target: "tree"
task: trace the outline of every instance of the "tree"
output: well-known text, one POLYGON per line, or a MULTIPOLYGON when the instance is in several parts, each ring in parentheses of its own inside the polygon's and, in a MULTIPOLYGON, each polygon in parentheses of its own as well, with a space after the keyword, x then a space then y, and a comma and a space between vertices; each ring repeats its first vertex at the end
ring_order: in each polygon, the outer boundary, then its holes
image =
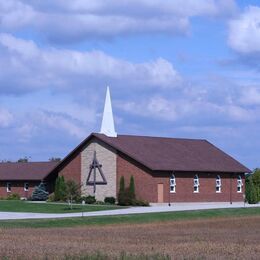
POLYGON ((124 176, 121 176, 120 179, 120 183, 118 197, 118 201, 119 205, 125 205, 125 183, 124 176))
POLYGON ((132 175, 130 179, 129 191, 129 195, 131 200, 134 201, 136 199, 135 194, 135 185, 134 178, 132 175))
POLYGON ((250 204, 254 204, 258 202, 257 191, 256 187, 255 186, 253 181, 252 176, 248 176, 250 177, 247 177, 246 182, 246 201, 250 204))
POLYGON ((252 180, 256 190, 257 196, 257 200, 260 201, 260 168, 256 168, 253 172, 252 176, 252 180))
POLYGON ((25 163, 29 162, 29 158, 26 156, 17 160, 18 163, 25 163))
POLYGON ((56 162, 60 162, 61 160, 61 158, 57 157, 53 157, 49 158, 49 161, 56 162))
POLYGON ((72 180, 68 180, 66 183, 66 198, 69 204, 71 209, 72 209, 72 205, 73 201, 75 201, 79 200, 81 194, 80 193, 80 189, 81 185, 77 184, 76 182, 72 180))
POLYGON ((64 176, 58 176, 55 183, 54 195, 55 201, 66 201, 67 188, 66 185, 65 181, 64 176))
POLYGON ((49 193, 47 192, 45 184, 42 182, 37 186, 36 186, 32 194, 32 200, 35 201, 46 201, 48 199, 48 195, 49 193))

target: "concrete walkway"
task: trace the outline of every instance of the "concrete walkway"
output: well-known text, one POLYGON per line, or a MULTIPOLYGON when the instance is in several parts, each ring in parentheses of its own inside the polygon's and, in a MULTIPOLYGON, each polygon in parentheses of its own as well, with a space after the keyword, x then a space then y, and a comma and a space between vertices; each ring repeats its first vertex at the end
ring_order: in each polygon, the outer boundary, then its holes
POLYGON ((134 207, 123 209, 110 210, 102 211, 89 212, 79 213, 67 213, 57 214, 35 213, 29 213, 7 212, 0 212, 0 220, 23 219, 32 219, 55 218, 60 218, 77 217, 104 216, 133 214, 165 212, 183 211, 192 210, 214 209, 227 208, 239 208, 260 207, 260 204, 252 205, 242 203, 234 203, 233 204, 227 203, 176 203, 169 206, 166 204, 157 205, 159 204, 154 204, 150 207, 134 207))

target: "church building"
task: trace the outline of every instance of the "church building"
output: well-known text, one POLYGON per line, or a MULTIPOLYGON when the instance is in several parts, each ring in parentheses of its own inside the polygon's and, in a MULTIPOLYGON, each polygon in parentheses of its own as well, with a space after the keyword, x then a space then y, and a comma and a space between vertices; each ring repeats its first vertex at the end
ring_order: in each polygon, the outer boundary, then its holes
MULTIPOLYGON (((31 167, 34 163, 27 163, 27 170, 35 179, 31 180, 22 177, 29 174, 20 169, 22 175, 17 175, 13 184, 25 188, 25 182, 29 186, 42 180, 48 184, 49 192, 53 192, 55 180, 59 176, 76 181, 81 187, 81 195, 94 195, 97 200, 102 200, 106 197, 118 197, 120 177, 123 175, 127 186, 132 175, 135 181, 136 198, 153 203, 198 202, 236 202, 244 200, 245 186, 245 173, 251 172, 250 170, 230 156, 206 140, 125 135, 118 135, 115 130, 109 89, 107 89, 104 111, 100 133, 92 133, 84 140, 60 162, 51 164, 41 162, 37 171, 37 166, 31 167)), ((6 163, 0 165, 0 196, 8 196, 8 187, 12 189, 12 169, 8 172, 6 163)), ((19 169, 19 163, 8 163, 14 166, 19 169)))

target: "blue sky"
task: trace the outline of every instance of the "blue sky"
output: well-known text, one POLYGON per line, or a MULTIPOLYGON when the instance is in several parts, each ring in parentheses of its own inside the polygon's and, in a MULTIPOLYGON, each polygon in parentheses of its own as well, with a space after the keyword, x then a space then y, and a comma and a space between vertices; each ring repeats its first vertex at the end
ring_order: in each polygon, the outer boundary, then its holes
POLYGON ((260 166, 260 7, 259 1, 205 0, 164 0, 132 0, 116 1, 95 0, 56 1, 18 0, 0 1, 0 160, 16 160, 27 155, 32 161, 45 160, 53 156, 63 157, 90 133, 99 131, 100 127, 106 86, 110 85, 117 133, 124 134, 149 135, 207 139, 252 169, 260 166))

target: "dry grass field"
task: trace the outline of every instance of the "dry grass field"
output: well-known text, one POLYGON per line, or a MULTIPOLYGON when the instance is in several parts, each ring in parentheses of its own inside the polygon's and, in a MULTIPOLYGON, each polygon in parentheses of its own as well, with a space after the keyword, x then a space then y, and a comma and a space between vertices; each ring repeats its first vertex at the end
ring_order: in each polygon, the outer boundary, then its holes
POLYGON ((219 218, 194 220, 159 222, 144 224, 117 224, 101 226, 87 226, 63 228, 33 228, 0 229, 0 259, 61 259, 68 255, 73 256, 82 256, 96 252, 101 252, 113 258, 123 252, 134 255, 139 254, 154 254, 158 253, 168 255, 173 259, 259 259, 260 255, 260 216, 247 216, 249 217, 219 218))

